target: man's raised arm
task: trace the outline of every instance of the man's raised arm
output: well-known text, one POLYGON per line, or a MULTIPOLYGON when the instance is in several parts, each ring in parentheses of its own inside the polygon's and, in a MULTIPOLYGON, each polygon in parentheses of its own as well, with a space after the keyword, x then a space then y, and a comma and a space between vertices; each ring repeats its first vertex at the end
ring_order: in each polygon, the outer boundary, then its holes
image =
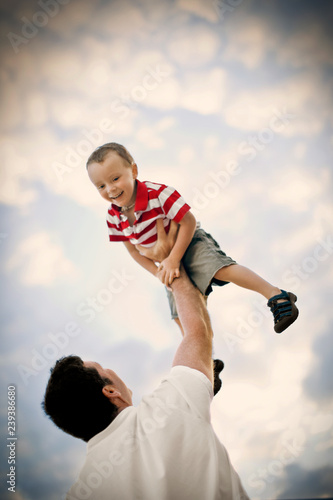
POLYGON ((204 373, 213 384, 214 378, 213 374, 212 353, 212 346, 213 334, 210 320, 204 299, 201 293, 192 283, 189 279, 183 267, 181 267, 180 277, 174 280, 172 284, 172 289, 175 299, 179 318, 183 329, 184 337, 174 357, 173 366, 181 365, 196 369, 204 373))
MULTIPOLYGON (((173 362, 173 366, 181 365, 196 369, 206 375, 213 384, 212 351, 212 343, 213 335, 210 320, 204 299, 201 293, 192 283, 189 279, 183 267, 181 265, 180 273, 180 277, 175 279, 172 284, 172 291, 175 298, 177 309, 183 332, 183 340, 178 348, 173 362)), ((177 224, 172 221, 168 236, 165 232, 162 220, 157 220, 157 227, 158 236, 156 244, 148 249, 138 246, 137 249, 144 255, 152 260, 161 262, 169 253, 175 242, 177 235, 177 224)))

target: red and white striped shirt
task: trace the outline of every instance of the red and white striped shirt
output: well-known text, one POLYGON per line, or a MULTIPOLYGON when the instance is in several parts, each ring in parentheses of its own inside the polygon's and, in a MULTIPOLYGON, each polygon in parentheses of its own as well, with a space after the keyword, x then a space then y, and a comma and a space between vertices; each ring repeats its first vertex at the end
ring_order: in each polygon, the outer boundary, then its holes
POLYGON ((126 215, 122 213, 119 207, 113 204, 109 208, 107 216, 107 223, 110 241, 130 241, 133 245, 140 244, 146 247, 152 246, 157 241, 157 233, 156 220, 162 218, 166 232, 168 232, 172 220, 178 223, 191 208, 174 188, 161 184, 154 183, 147 181, 143 182, 137 181, 137 189, 136 200, 134 210, 136 219, 133 225, 131 226, 126 215))

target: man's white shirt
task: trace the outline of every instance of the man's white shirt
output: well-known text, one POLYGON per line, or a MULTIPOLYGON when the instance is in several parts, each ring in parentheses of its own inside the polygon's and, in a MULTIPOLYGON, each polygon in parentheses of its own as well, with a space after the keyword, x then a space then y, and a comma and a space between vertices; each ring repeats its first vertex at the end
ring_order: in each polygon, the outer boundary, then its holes
POLYGON ((66 500, 237 500, 248 500, 237 474, 231 464, 226 449, 218 439, 212 427, 210 417, 210 406, 213 395, 212 385, 206 376, 199 371, 183 366, 175 366, 155 391, 143 398, 137 407, 129 407, 122 411, 110 425, 87 443, 87 457, 77 481, 68 492, 66 500))

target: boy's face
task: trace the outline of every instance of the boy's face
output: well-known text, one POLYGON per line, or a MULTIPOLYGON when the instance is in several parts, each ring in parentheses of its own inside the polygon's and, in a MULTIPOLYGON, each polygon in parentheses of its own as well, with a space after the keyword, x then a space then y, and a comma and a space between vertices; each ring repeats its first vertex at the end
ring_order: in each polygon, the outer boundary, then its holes
POLYGON ((88 167, 88 174, 90 179, 104 199, 120 207, 128 206, 135 202, 136 193, 135 190, 135 180, 137 176, 137 168, 136 164, 129 165, 126 161, 115 152, 111 151, 101 163, 91 163, 88 167))

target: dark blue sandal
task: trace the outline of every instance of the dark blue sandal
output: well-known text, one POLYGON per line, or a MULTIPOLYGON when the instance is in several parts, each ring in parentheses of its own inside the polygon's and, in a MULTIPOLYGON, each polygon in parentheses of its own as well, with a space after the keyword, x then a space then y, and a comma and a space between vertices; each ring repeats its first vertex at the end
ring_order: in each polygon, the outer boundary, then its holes
POLYGON ((271 298, 269 300, 267 304, 273 314, 275 323, 274 328, 275 332, 280 333, 292 324, 297 318, 299 313, 295 303, 297 300, 297 296, 292 293, 281 290, 282 293, 271 298), (284 299, 282 303, 277 301, 283 299, 284 299))

